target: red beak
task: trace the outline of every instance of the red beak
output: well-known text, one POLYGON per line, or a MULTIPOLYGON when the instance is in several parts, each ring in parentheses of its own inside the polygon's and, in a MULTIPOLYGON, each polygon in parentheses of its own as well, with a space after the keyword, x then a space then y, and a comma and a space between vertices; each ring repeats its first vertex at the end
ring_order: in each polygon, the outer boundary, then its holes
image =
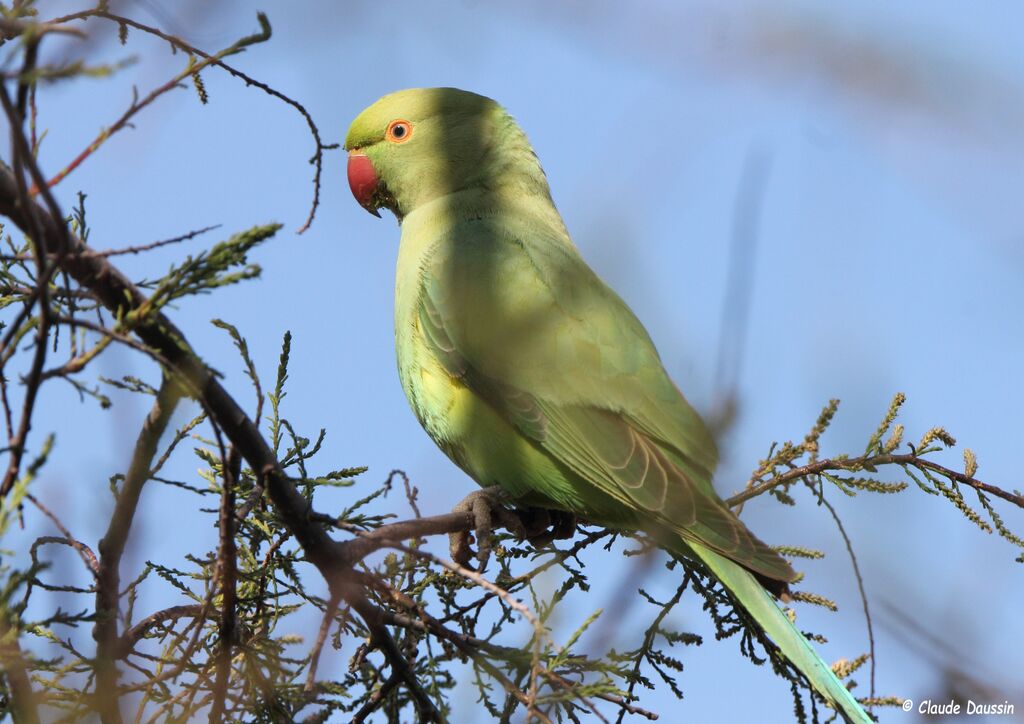
POLYGON ((371 161, 366 155, 357 149, 349 153, 347 171, 350 188, 354 197, 365 209, 379 218, 380 215, 374 202, 375 193, 378 185, 378 177, 371 161))

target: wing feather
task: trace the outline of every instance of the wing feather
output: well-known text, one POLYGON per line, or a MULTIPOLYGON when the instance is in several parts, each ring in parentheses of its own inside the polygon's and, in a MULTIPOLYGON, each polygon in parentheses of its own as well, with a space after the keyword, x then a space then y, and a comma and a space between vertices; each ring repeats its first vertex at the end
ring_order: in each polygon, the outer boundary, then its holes
POLYGON ((502 230, 485 226, 459 236, 458 247, 440 245, 423 277, 419 317, 425 340, 445 369, 485 400, 525 436, 578 476, 580 484, 593 486, 620 503, 769 577, 788 580, 794 575, 786 562, 757 538, 721 503, 710 482, 717 454, 702 421, 668 377, 646 332, 626 305, 592 273, 571 247, 504 237, 502 230))

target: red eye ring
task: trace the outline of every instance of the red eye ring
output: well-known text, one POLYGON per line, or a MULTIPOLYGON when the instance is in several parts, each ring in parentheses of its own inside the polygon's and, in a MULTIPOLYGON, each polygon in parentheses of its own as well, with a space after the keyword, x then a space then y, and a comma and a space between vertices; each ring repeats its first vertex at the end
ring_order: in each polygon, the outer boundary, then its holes
POLYGON ((398 119, 390 122, 387 128, 385 138, 392 143, 403 143, 407 141, 411 138, 413 131, 413 126, 409 121, 402 119, 398 119))

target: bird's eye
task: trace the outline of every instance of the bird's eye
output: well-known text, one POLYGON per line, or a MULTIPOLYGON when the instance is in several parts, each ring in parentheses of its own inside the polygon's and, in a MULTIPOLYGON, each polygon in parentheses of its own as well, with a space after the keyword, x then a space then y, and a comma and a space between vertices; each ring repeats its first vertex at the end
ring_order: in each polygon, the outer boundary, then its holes
POLYGON ((408 140, 412 134, 412 127, 411 123, 405 120, 394 120, 388 126, 386 133, 386 139, 393 143, 402 143, 408 140))

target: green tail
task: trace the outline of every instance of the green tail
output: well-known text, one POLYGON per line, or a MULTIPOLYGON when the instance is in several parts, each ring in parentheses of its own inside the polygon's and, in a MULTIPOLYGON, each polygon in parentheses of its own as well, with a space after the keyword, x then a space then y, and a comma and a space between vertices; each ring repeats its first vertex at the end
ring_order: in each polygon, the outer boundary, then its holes
POLYGON ((853 696, 816 652, 806 638, 795 628, 770 595, 751 573, 731 560, 699 544, 687 541, 688 545, 740 603, 750 615, 781 650, 785 657, 807 677, 814 689, 842 714, 846 721, 858 724, 873 724, 871 720, 853 696))

